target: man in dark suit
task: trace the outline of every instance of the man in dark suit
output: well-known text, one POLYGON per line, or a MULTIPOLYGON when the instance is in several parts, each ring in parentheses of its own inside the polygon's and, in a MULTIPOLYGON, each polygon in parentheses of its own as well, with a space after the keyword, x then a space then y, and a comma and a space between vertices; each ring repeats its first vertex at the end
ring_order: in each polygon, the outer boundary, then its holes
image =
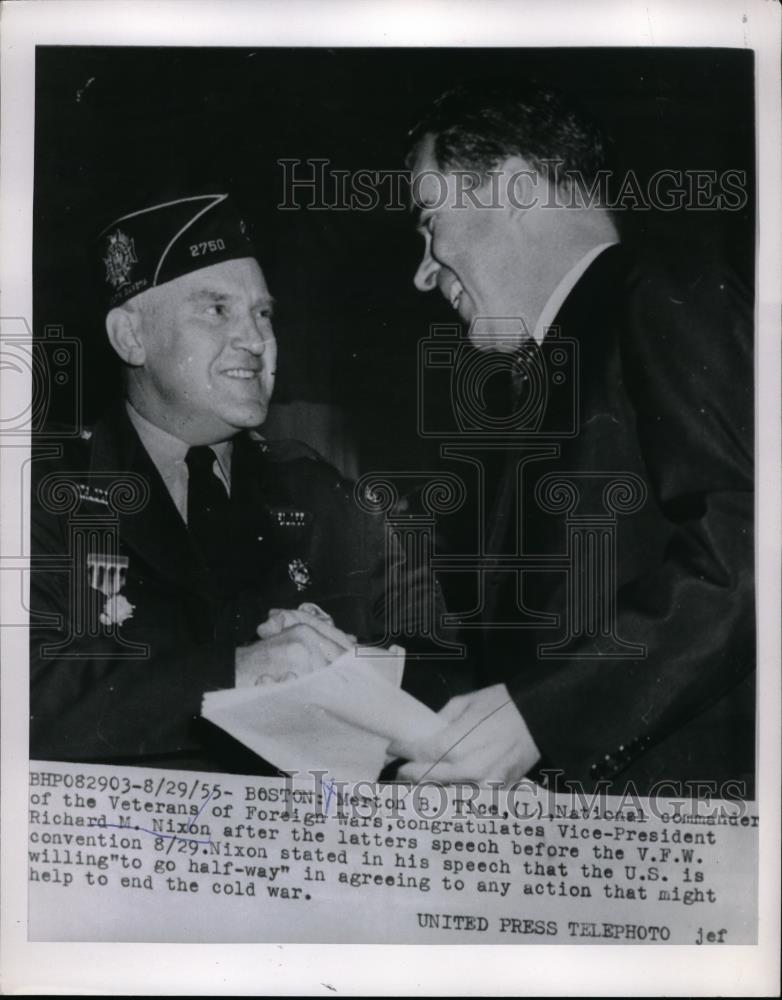
POLYGON ((272 300, 244 225, 224 193, 158 199, 112 221, 99 238, 101 276, 106 292, 106 331, 124 367, 124 397, 81 439, 43 445, 33 462, 31 624, 31 755, 38 758, 252 771, 267 767, 199 719, 202 695, 211 690, 283 680, 327 665, 356 642, 383 638, 383 521, 356 506, 351 485, 305 445, 266 443, 255 430, 265 419, 274 381, 276 346, 271 320, 272 300))
POLYGON ((412 134, 413 189, 426 250, 414 280, 419 291, 439 290, 459 314, 475 347, 507 362, 516 393, 516 420, 504 428, 504 467, 494 478, 489 515, 482 527, 485 551, 480 598, 483 626, 474 645, 485 687, 452 700, 440 713, 450 724, 436 739, 397 749, 412 760, 399 773, 410 778, 465 779, 565 778, 586 788, 630 786, 643 793, 704 781, 724 794, 751 794, 754 759, 753 389, 752 297, 734 276, 709 272, 703 262, 645 259, 622 246, 613 216, 594 190, 604 163, 601 133, 552 93, 504 84, 461 88, 444 95, 412 134))

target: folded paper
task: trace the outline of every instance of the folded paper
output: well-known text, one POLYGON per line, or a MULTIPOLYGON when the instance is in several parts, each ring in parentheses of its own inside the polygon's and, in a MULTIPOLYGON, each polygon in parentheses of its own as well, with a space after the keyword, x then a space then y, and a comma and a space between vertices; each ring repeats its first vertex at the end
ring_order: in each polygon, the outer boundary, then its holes
POLYGON ((203 700, 202 715, 282 771, 303 773, 323 770, 331 780, 376 780, 386 761, 389 744, 424 739, 445 726, 437 714, 400 689, 405 659, 404 649, 393 646, 389 650, 357 646, 343 654, 328 667, 291 681, 254 687, 244 687, 207 693, 203 700))

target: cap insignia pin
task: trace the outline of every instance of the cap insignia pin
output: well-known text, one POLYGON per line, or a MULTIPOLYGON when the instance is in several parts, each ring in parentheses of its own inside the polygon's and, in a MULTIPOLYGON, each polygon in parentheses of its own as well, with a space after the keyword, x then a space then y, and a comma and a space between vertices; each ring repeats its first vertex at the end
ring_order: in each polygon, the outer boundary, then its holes
POLYGON ((139 263, 135 253, 134 240, 119 229, 114 233, 108 236, 107 255, 103 259, 106 269, 106 279, 116 289, 128 282, 133 263, 139 263))

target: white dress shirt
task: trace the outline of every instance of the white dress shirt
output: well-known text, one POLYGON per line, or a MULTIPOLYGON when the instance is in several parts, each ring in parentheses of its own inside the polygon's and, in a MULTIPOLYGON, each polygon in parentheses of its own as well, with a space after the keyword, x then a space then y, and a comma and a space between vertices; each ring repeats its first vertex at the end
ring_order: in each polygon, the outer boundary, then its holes
POLYGON ((539 346, 542 342, 547 330, 552 324, 564 302, 577 283, 590 265, 603 251, 619 242, 617 239, 597 245, 586 253, 564 276, 555 288, 541 312, 533 332, 533 338, 539 346))
MULTIPOLYGON (((126 401, 128 415, 141 440, 144 447, 157 469, 183 521, 187 524, 187 505, 189 473, 185 460, 190 445, 153 424, 137 412, 130 403, 126 401)), ((223 484, 230 496, 232 442, 228 440, 210 446, 215 454, 214 472, 223 484)))

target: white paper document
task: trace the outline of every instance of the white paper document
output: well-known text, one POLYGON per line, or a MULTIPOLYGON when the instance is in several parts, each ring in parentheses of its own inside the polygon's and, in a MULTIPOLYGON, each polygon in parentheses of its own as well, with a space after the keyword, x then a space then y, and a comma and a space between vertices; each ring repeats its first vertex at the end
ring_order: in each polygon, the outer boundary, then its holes
POLYGON ((281 770, 304 772, 321 769, 337 780, 375 780, 386 763, 388 746, 395 740, 425 738, 444 726, 437 714, 400 688, 405 660, 404 650, 397 646, 387 650, 355 646, 326 668, 285 683, 231 689, 207 693, 203 699, 202 715, 281 770))

